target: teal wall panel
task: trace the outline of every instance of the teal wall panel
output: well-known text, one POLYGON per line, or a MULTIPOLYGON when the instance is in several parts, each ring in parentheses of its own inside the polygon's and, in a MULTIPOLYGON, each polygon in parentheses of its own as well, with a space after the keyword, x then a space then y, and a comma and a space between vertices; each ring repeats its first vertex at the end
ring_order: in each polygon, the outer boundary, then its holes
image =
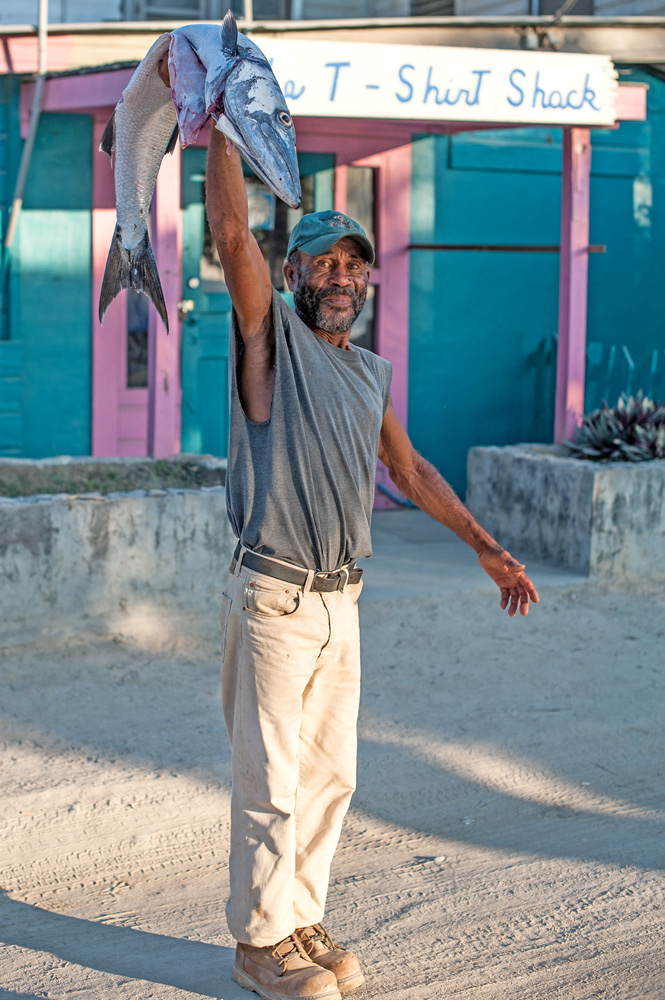
POLYGON ((91 444, 91 276, 92 127, 89 115, 48 114, 41 118, 27 182, 13 260, 10 287, 10 339, 22 341, 23 367, 22 374, 23 456, 42 457, 58 454, 89 455, 91 444))
MULTIPOLYGON (((4 240, 20 157, 21 148, 19 118, 20 81, 17 76, 10 75, 0 76, 0 240, 4 240)), ((9 314, 7 288, 7 280, 0 289, 0 341, 8 339, 9 333, 9 314)), ((0 449, 2 446, 2 439, 0 435, 0 449)))
POLYGON ((593 133, 591 211, 591 241, 607 244, 607 254, 590 256, 587 348, 586 410, 600 406, 604 398, 613 406, 622 390, 643 391, 665 400, 665 300, 662 275, 665 256, 665 81, 636 70, 629 76, 631 80, 648 82, 647 121, 643 123, 624 122, 615 132, 593 133), (606 162, 602 157, 611 146, 631 153, 634 168, 625 173, 605 171, 606 162))
MULTIPOLYGON (((466 490, 466 458, 469 446, 552 440, 558 310, 559 254, 412 251, 410 265, 409 431, 416 447, 435 464, 461 494, 466 490)), ((606 244, 608 253, 589 257, 587 409, 598 406, 606 394, 612 403, 624 388, 651 390, 665 399, 665 344, 663 334, 662 262, 665 257, 665 82, 637 70, 629 78, 649 82, 647 122, 621 124, 617 130, 593 131, 590 243, 606 244)), ((491 244, 558 244, 560 238, 561 130, 532 128, 463 133, 450 137, 413 137, 412 239, 414 243, 491 244)))
MULTIPOLYGON (((556 326, 558 259, 556 254, 489 253, 462 251, 412 251, 410 262, 409 432, 416 447, 432 462, 461 494, 466 488, 466 458, 469 447, 479 444, 502 444, 522 440, 547 440, 552 418, 552 385, 547 363, 556 326)), ((552 170, 550 144, 546 133, 538 145, 531 137, 527 168, 519 172, 506 169, 522 139, 504 131, 492 133, 491 141, 477 142, 474 134, 418 139, 414 144, 412 242, 467 244, 531 243, 556 244, 559 240, 560 176, 552 170), (424 210, 418 203, 423 197, 428 207, 424 210)))
POLYGON ((22 347, 20 341, 0 340, 0 457, 19 456, 22 449, 22 347))

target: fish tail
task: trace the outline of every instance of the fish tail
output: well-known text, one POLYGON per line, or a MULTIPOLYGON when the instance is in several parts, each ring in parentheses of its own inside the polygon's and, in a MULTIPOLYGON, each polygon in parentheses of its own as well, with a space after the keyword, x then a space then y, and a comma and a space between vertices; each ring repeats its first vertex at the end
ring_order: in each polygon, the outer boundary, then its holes
POLYGON ((112 240, 101 289, 99 305, 99 318, 101 323, 110 304, 121 290, 132 287, 146 295, 153 303, 168 333, 169 329, 168 317, 158 272, 147 232, 137 247, 132 250, 125 249, 121 243, 121 227, 117 226, 112 240))

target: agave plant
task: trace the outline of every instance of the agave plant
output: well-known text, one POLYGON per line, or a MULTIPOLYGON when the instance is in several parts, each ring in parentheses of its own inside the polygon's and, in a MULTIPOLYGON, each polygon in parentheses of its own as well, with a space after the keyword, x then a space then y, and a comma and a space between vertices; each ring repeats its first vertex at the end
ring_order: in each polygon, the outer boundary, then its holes
POLYGON ((573 457, 605 462, 616 461, 641 461, 665 458, 665 403, 658 403, 644 396, 641 391, 635 396, 622 394, 615 409, 604 403, 602 408, 584 416, 573 440, 563 442, 573 457))

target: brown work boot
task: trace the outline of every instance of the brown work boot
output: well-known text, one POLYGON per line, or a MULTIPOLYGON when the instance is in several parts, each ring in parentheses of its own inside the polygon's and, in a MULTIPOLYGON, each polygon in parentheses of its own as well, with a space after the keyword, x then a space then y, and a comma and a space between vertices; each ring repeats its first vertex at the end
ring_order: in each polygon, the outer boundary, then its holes
POLYGON ((329 970, 335 974, 339 989, 342 994, 351 992, 363 984, 364 978, 357 955, 337 946, 320 923, 308 927, 297 929, 295 934, 299 939, 306 953, 313 962, 325 969, 329 970))
POLYGON ((335 974, 314 963, 308 956, 298 938, 293 934, 275 945, 261 948, 237 942, 233 978, 240 986, 257 993, 265 1000, 341 1000, 335 974))

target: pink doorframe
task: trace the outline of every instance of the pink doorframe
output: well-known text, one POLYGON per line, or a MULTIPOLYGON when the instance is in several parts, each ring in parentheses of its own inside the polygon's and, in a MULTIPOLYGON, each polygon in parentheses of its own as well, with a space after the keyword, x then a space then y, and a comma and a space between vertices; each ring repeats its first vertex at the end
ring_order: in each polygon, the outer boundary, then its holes
MULTIPOLYGON (((304 119, 296 120, 299 149, 303 152, 336 152, 334 208, 346 212, 346 169, 349 165, 371 167, 376 170, 376 233, 377 267, 372 268, 371 282, 377 289, 375 324, 375 347, 378 353, 393 364, 393 375, 391 391, 393 405, 401 421, 407 426, 408 408, 409 291, 410 200, 411 194, 411 131, 403 128, 401 123, 304 119)), ((376 481, 396 492, 385 467, 379 461, 376 481)), ((376 507, 389 507, 394 505, 385 495, 377 491, 376 507)))
POLYGON ((135 456, 170 457, 180 450, 180 328, 177 306, 181 293, 180 148, 165 158, 158 179, 152 209, 152 244, 161 280, 171 332, 167 335, 153 308, 149 311, 148 388, 128 388, 127 383, 127 317, 126 292, 121 292, 108 309, 102 329, 97 310, 107 256, 115 224, 115 208, 113 176, 108 157, 99 151, 99 143, 110 109, 101 114, 95 114, 93 121, 93 168, 92 261, 93 303, 92 326, 93 347, 92 380, 92 454, 96 456, 135 456))
POLYGON ((92 277, 93 291, 92 338, 92 454, 96 456, 140 456, 146 454, 148 388, 127 388, 127 355, 126 292, 122 292, 109 308, 102 327, 99 321, 97 308, 108 252, 115 226, 115 202, 113 176, 108 157, 99 151, 99 143, 108 116, 105 111, 93 117, 93 184, 92 235, 92 277))

